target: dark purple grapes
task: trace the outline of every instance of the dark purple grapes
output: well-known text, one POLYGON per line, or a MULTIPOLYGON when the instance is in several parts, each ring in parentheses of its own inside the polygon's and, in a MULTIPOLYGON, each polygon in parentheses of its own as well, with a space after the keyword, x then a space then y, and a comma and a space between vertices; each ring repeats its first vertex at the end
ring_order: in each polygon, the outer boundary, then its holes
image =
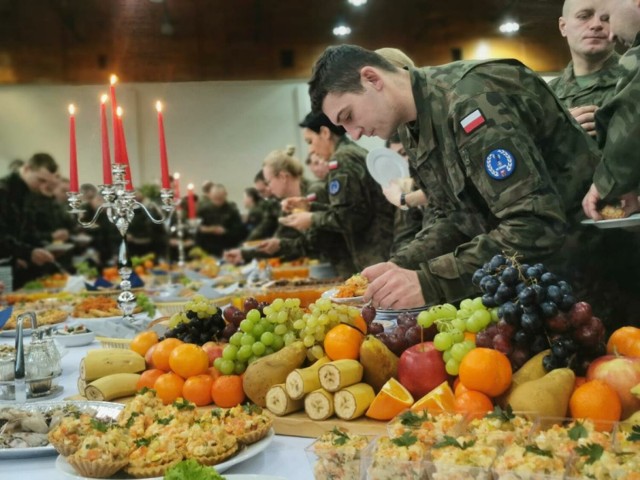
POLYGON ((254 309, 258 309, 259 305, 259 303, 256 298, 252 297, 248 297, 244 300, 243 305, 243 309, 245 313, 247 313, 251 310, 254 309))
POLYGON ((373 322, 369 324, 368 329, 368 333, 373 335, 377 335, 383 332, 385 327, 381 324, 377 322, 373 322))
POLYGON ((493 339, 493 348, 498 351, 508 356, 513 352, 513 346, 511 340, 508 336, 498 333, 493 339))
POLYGON ((370 304, 366 304, 361 310, 361 314, 364 320, 367 324, 371 324, 375 318, 377 313, 375 307, 370 304))
POLYGON ((501 274, 500 279, 502 283, 508 286, 514 286, 518 283, 519 277, 519 272, 515 267, 509 266, 504 269, 501 274))

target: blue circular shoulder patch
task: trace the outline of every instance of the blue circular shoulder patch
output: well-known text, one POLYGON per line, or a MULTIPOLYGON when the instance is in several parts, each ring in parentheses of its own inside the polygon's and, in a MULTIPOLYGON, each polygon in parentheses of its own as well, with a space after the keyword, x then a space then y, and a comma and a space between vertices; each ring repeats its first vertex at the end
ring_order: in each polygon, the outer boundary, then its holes
POLYGON ((494 149, 485 157, 485 170, 490 177, 496 180, 502 180, 512 175, 516 167, 516 160, 513 154, 507 150, 503 149, 494 149))
POLYGON ((332 195, 336 195, 340 190, 341 186, 339 180, 332 180, 329 184, 329 193, 332 195))

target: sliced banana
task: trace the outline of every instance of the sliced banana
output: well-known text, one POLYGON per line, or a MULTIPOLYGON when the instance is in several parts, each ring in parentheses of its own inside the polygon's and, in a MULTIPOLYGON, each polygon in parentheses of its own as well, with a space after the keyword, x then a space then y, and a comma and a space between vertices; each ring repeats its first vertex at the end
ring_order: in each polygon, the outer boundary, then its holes
POLYGON ((267 391, 266 398, 266 406, 269 411, 278 416, 282 416, 300 410, 304 407, 304 399, 291 399, 288 395, 284 384, 278 384, 273 386, 267 391))
POLYGON ((347 359, 342 359, 327 363, 321 366, 319 370, 319 378, 321 386, 329 392, 335 392, 343 388, 357 383, 361 381, 363 374, 363 366, 357 360, 347 359))
POLYGON ((333 394, 321 388, 307 394, 304 400, 304 406, 306 414, 313 420, 324 420, 332 416, 334 412, 334 403, 333 394))
POLYGON ((321 366, 329 362, 329 358, 325 356, 319 359, 312 366, 302 369, 294 369, 286 378, 285 384, 288 395, 293 399, 299 399, 303 398, 305 394, 317 389, 321 387, 318 373, 321 366))
POLYGON ((365 383, 359 383, 345 388, 339 391, 334 394, 334 406, 336 415, 341 418, 347 420, 351 420, 362 416, 367 410, 375 397, 375 393, 372 387, 365 383))

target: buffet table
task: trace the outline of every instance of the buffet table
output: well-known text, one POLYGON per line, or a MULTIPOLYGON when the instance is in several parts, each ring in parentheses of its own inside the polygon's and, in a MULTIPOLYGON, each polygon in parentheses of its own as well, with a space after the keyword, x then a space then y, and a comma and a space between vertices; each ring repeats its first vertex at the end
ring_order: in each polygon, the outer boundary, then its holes
MULTIPOLYGON (((304 448, 311 443, 314 439, 276 435, 272 443, 262 452, 240 464, 235 465, 224 473, 264 474, 275 475, 294 480, 313 480, 313 475, 305 455, 304 448)), ((0 478, 4 479, 24 478, 30 480, 69 480, 70 477, 56 469, 55 464, 56 456, 20 459, 0 459, 0 478)), ((78 364, 89 349, 100 348, 99 342, 95 342, 87 346, 72 348, 68 348, 62 359, 62 376, 58 379, 59 383, 64 389, 61 394, 54 398, 47 398, 42 401, 49 401, 62 400, 67 397, 77 394, 78 364)), ((13 344, 15 340, 11 338, 0 338, 0 344, 13 344)), ((0 402, 0 407, 7 404, 0 402)))

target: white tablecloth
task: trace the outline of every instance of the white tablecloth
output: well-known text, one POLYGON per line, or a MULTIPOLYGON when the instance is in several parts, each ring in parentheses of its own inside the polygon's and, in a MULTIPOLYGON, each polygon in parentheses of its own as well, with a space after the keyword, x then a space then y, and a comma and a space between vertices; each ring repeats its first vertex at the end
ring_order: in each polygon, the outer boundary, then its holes
MULTIPOLYGON (((313 439, 277 435, 267 449, 254 457, 229 469, 226 473, 266 474, 281 476, 290 480, 310 480, 314 478, 303 449, 311 443, 313 439)), ((68 476, 56 470, 55 465, 56 456, 32 458, 18 460, 0 459, 0 480, 22 479, 27 480, 70 480, 68 476)), ((77 394, 78 365, 88 349, 99 348, 99 344, 95 342, 87 347, 68 348, 68 352, 62 359, 63 375, 57 380, 65 389, 57 398, 45 400, 60 400, 66 397, 77 394)), ((12 344, 16 340, 9 338, 0 338, 0 344, 12 344)))

